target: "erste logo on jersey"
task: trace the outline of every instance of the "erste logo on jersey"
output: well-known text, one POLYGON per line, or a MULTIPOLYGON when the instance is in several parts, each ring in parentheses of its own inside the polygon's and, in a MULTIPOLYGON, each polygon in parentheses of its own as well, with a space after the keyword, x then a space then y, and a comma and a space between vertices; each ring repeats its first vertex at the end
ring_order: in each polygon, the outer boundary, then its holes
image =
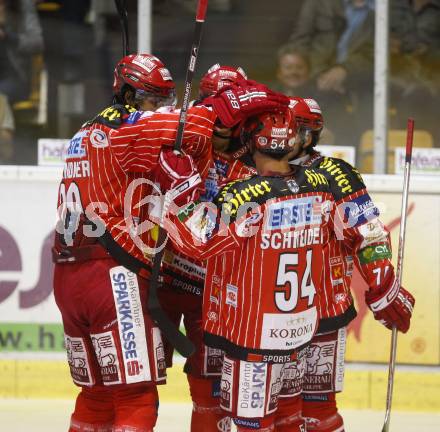
POLYGON ((268 217, 266 221, 266 229, 269 230, 284 229, 292 227, 302 227, 306 225, 320 225, 322 220, 321 205, 322 197, 318 196, 311 196, 302 198, 292 199, 271 204, 268 208, 268 217))
POLYGON ((91 133, 90 134, 90 142, 93 147, 98 148, 103 148, 108 146, 109 144, 107 135, 103 130, 99 129, 93 129, 91 133))
POLYGON ((81 130, 74 135, 74 136, 70 141, 69 146, 66 153, 66 158, 81 158, 86 156, 86 147, 84 139, 88 137, 90 132, 89 130, 81 130))

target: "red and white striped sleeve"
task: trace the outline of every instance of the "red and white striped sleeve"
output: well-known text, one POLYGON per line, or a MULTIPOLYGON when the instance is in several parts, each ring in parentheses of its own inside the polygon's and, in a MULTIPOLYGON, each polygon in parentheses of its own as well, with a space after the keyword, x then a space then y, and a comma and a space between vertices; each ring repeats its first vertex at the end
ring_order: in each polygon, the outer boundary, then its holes
MULTIPOLYGON (((111 132, 111 144, 114 155, 125 172, 150 172, 157 164, 161 146, 173 146, 176 138, 179 115, 178 111, 171 112, 156 112, 143 118, 137 124, 124 126, 111 132)), ((182 149, 193 157, 202 176, 206 175, 211 159, 211 138, 216 115, 208 108, 201 106, 188 109, 183 138, 182 149)))
POLYGON ((351 254, 356 257, 357 266, 361 274, 371 289, 378 289, 393 283, 395 275, 393 265, 391 261, 392 255, 390 236, 389 231, 379 218, 379 212, 365 188, 346 197, 337 203, 337 208, 335 224, 339 235, 342 239, 344 245, 351 254))
POLYGON ((217 207, 214 203, 203 202, 196 205, 188 211, 184 210, 177 214, 170 212, 163 222, 163 224, 177 250, 197 259, 203 260, 238 248, 248 236, 240 229, 242 220, 244 220, 250 215, 247 214, 242 217, 239 222, 235 220, 227 222, 224 222, 221 217, 221 208, 217 207))

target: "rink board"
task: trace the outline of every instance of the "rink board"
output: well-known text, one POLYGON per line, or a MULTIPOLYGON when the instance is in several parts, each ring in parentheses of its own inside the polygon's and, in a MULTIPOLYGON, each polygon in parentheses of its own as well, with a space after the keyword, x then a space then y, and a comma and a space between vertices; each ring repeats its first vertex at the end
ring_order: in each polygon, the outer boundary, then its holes
MULTIPOLYGON (((31 359, 34 355, 45 354, 47 359, 60 358, 63 353, 63 339, 61 321, 52 293, 52 265, 50 261, 51 233, 55 219, 55 205, 60 169, 26 167, 0 167, 0 195, 3 199, 0 212, 0 397, 71 397, 75 391, 66 376, 66 367, 63 362, 30 361, 14 355, 17 351, 31 359)), ((407 225, 407 242, 405 252, 404 285, 414 293, 417 302, 410 333, 398 336, 398 362, 407 364, 440 366, 440 182, 432 177, 414 176, 411 181, 410 208, 407 225)), ((362 299, 362 284, 358 283, 354 289, 359 315, 350 328, 346 359, 353 362, 386 363, 389 357, 390 333, 373 320, 362 299)), ((397 387, 403 391, 396 391, 396 403, 404 409, 439 410, 440 380, 436 369, 428 368, 424 371, 399 373, 397 387)), ((356 408, 361 407, 381 408, 385 391, 385 372, 378 369, 349 369, 346 379, 346 391, 342 397, 344 406, 356 408)), ((397 248, 402 180, 402 176, 364 176, 373 199, 379 204, 382 214, 381 219, 391 228, 394 252, 397 248)), ((171 381, 179 385, 180 390, 175 391, 171 385, 162 389, 164 397, 173 400, 187 394, 185 378, 171 370, 170 375, 171 381)))
MULTIPOLYGON (((38 167, 0 167, 0 194, 2 201, 0 212, 0 352, 63 352, 63 340, 60 314, 55 304, 52 291, 51 237, 55 219, 57 187, 60 172, 60 168, 38 167)), ((399 336, 398 357, 399 363, 425 365, 440 365, 440 182, 434 176, 412 176, 411 183, 407 227, 403 283, 415 295, 416 305, 411 330, 408 334, 399 336)), ((350 327, 347 357, 348 361, 386 363, 389 357, 389 332, 374 321, 363 300, 364 283, 355 273, 352 288, 354 292, 359 315, 350 327)), ((397 250, 402 182, 402 176, 370 176, 364 176, 370 192, 381 211, 381 218, 391 229, 394 251, 397 250)))
MULTIPOLYGON (((79 388, 72 384, 66 361, 34 360, 0 360, 0 398, 15 399, 43 399, 47 398, 62 399, 69 399, 75 397, 79 388)), ((404 367, 396 372, 393 406, 395 410, 429 412, 440 412, 440 368, 426 368, 404 367)), ((353 367, 349 366, 346 371, 345 380, 345 388, 338 400, 342 408, 380 410, 384 408, 387 382, 387 370, 383 368, 353 367)), ((182 370, 182 364, 177 364, 167 371, 167 384, 159 386, 160 399, 162 402, 189 403, 190 399, 186 377, 182 370)))

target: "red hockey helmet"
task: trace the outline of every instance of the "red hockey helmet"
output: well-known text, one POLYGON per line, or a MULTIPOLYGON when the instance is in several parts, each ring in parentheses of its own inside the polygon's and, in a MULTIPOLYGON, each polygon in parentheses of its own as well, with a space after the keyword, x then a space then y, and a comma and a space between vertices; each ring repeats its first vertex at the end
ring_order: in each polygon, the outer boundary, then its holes
POLYGON ((291 110, 267 112, 251 118, 246 121, 242 129, 241 139, 243 144, 247 145, 251 149, 256 149, 263 153, 278 155, 283 155, 289 153, 294 147, 298 128, 295 119, 291 110))
POLYGON ((135 92, 135 98, 154 97, 157 106, 175 105, 176 101, 176 97, 175 84, 169 71, 161 61, 155 56, 148 54, 134 54, 123 57, 116 66, 114 73, 113 91, 114 95, 120 95, 124 85, 129 85, 135 92))
POLYGON ((240 67, 236 68, 229 66, 222 66, 217 63, 209 68, 208 72, 202 77, 199 86, 199 95, 200 99, 203 99, 214 94, 224 86, 236 83, 241 80, 246 80, 247 76, 244 70, 240 67))
POLYGON ((313 132, 317 132, 319 137, 319 135, 323 128, 324 123, 322 114, 321 109, 318 103, 313 99, 309 98, 305 99, 298 97, 294 97, 290 99, 290 103, 289 107, 293 114, 298 125, 313 132))

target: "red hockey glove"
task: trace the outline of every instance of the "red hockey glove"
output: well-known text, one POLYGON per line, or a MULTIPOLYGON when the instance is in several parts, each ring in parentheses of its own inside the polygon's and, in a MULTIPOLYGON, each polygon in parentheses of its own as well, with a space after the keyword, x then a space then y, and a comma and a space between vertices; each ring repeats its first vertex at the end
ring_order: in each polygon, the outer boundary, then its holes
POLYGON ((181 154, 177 154, 170 148, 163 148, 159 157, 159 162, 155 171, 155 181, 161 186, 161 190, 167 195, 167 200, 174 201, 175 204, 180 207, 198 199, 200 194, 202 182, 201 178, 195 167, 193 160, 189 155, 181 154))
POLYGON ((414 297, 407 291, 403 287, 399 287, 396 279, 387 290, 371 290, 366 292, 365 295, 366 302, 368 306, 374 314, 374 318, 390 329, 394 326, 396 326, 398 330, 404 333, 408 331, 415 301, 414 297))
POLYGON ((253 81, 244 81, 241 85, 233 85, 224 87, 216 94, 204 100, 202 104, 212 106, 220 121, 225 126, 230 128, 244 120, 248 117, 256 115, 263 112, 270 111, 289 106, 289 98, 281 93, 274 92, 264 85, 253 81))

